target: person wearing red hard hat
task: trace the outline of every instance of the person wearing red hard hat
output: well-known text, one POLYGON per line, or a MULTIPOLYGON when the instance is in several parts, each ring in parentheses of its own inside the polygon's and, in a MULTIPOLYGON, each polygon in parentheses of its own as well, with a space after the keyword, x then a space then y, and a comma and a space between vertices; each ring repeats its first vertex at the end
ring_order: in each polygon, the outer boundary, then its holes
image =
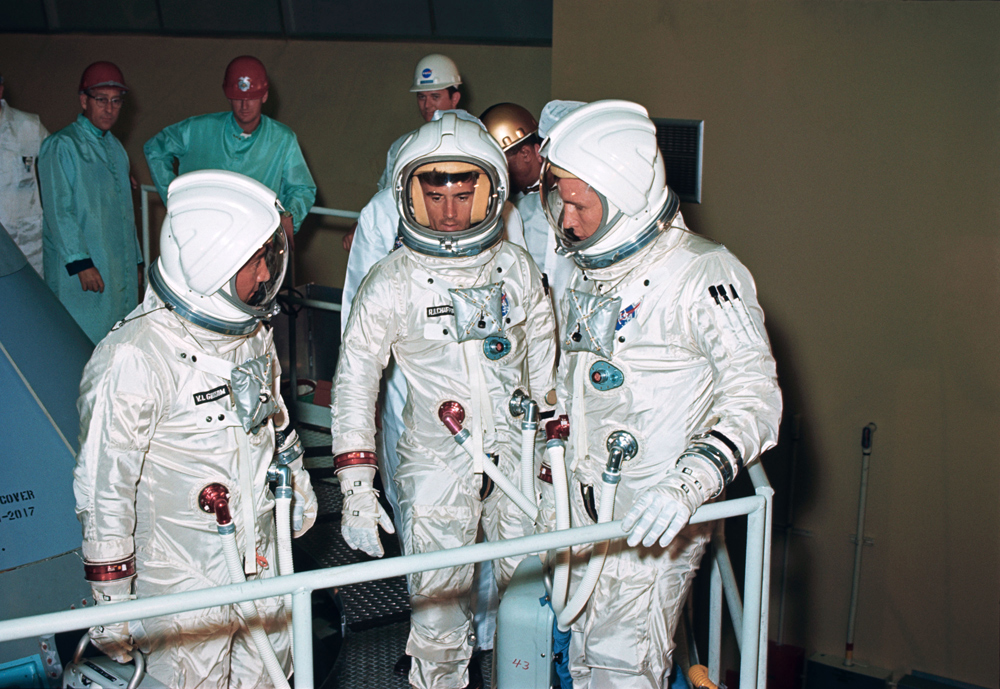
POLYGON ((73 123, 47 138, 41 145, 38 166, 43 208, 43 265, 46 282, 93 342, 101 340, 115 324, 138 304, 142 256, 136 234, 128 157, 121 143, 110 130, 118 120, 128 88, 120 68, 109 62, 95 62, 84 70, 78 87, 81 113, 73 123))
POLYGON ((196 116, 166 127, 144 144, 144 151, 153 181, 162 199, 166 199, 167 187, 178 174, 205 169, 219 169, 242 173, 264 184, 275 192, 284 209, 281 222, 291 245, 293 236, 315 201, 316 187, 293 131, 285 125, 263 114, 261 109, 268 98, 269 81, 266 69, 260 60, 252 56, 238 56, 226 68, 222 85, 223 93, 230 103, 231 111, 196 116), (178 173, 174 172, 174 159, 178 160, 178 173))

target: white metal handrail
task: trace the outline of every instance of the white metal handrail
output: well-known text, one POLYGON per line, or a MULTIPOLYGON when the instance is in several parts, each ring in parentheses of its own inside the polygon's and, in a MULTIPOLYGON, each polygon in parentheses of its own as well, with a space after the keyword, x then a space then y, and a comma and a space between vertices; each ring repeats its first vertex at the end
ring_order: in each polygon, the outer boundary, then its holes
MULTIPOLYGON (((155 186, 143 184, 140 188, 142 227, 142 252, 145 266, 147 270, 150 264, 150 207, 149 198, 151 194, 158 196, 155 186)), ((318 206, 314 206, 310 209, 309 214, 357 220, 359 216, 359 212, 334 209, 318 206)))
MULTIPOLYGON (((292 594, 292 629, 297 688, 313 689, 312 624, 311 591, 424 571, 534 553, 623 537, 621 521, 607 523, 427 553, 377 560, 265 579, 90 608, 58 612, 0 621, 0 642, 201 609, 269 597, 292 594)), ((742 637, 741 687, 763 689, 766 667, 766 647, 767 630, 766 605, 762 605, 767 593, 769 542, 767 530, 771 490, 763 470, 750 473, 760 494, 702 506, 692 517, 691 523, 699 523, 748 514, 746 568, 744 580, 747 602, 743 609, 743 625, 736 633, 742 637)))

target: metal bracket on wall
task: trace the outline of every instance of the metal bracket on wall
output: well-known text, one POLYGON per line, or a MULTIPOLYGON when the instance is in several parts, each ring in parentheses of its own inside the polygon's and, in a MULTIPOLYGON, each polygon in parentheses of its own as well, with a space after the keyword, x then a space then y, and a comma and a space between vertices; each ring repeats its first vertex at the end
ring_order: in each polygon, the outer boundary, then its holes
MULTIPOLYGON (((873 538, 865 536, 864 541, 864 546, 874 546, 875 542, 873 538)), ((852 534, 849 539, 852 544, 857 544, 857 534, 852 534)))

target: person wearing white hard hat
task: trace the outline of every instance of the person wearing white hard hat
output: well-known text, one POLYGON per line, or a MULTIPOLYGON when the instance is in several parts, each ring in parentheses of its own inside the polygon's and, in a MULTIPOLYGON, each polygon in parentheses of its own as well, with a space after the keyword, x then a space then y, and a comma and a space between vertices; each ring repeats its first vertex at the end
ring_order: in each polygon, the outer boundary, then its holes
MULTIPOLYGON (((576 689, 660 688, 667 686, 672 661, 673 635, 686 594, 710 536, 711 525, 688 525, 688 520, 701 504, 719 497, 736 475, 776 443, 783 403, 752 275, 725 247, 686 229, 677 197, 668 186, 653 124, 643 107, 626 101, 599 101, 577 108, 554 124, 542 147, 542 205, 564 252, 581 267, 561 301, 561 355, 557 388, 561 410, 568 414, 569 432, 566 454, 573 526, 593 524, 606 484, 601 480, 609 459, 608 438, 630 438, 635 453, 622 462, 612 515, 623 520, 624 538, 612 541, 592 598, 576 620, 559 620, 572 628, 568 666, 576 689)), ((586 562, 575 548, 572 582, 579 582, 586 562)), ((557 612, 567 602, 553 599, 557 612)))
MULTIPOLYGON (((410 92, 415 94, 419 112, 424 122, 429 122, 438 110, 453 110, 457 108, 461 99, 459 88, 463 83, 455 62, 445 55, 437 54, 430 54, 423 57, 416 65, 410 92)), ((411 132, 400 137, 390 146, 386 159, 386 167, 378 182, 378 190, 388 188, 399 150, 411 132)))
MULTIPOLYGON (((333 391, 332 428, 334 463, 344 497, 342 532, 348 544, 378 558, 383 552, 377 528, 392 532, 392 523, 379 505, 373 486, 377 464, 374 413, 383 368, 393 356, 407 383, 402 435, 398 443, 399 465, 393 477, 401 513, 401 538, 406 555, 475 543, 479 526, 490 541, 530 534, 533 525, 507 494, 484 481, 482 465, 492 457, 505 477, 516 477, 519 424, 509 410, 510 397, 519 389, 546 411, 551 410, 555 352, 553 315, 536 267, 524 250, 503 240, 501 213, 509 190, 502 150, 479 124, 447 111, 418 130, 401 149, 392 176, 392 188, 400 218, 401 246, 374 265, 358 290, 345 328, 333 391), (478 461, 471 460, 453 438, 453 433, 464 434, 478 461)), ((474 582, 472 565, 411 575, 408 580, 412 611, 407 653, 413 658, 408 680, 413 687, 456 688, 467 686, 473 641, 469 594, 474 582)), ((494 561, 493 573, 502 592, 518 559, 494 561)))
POLYGON ((43 215, 37 177, 37 164, 41 143, 49 134, 37 115, 24 112, 10 106, 4 98, 4 77, 0 73, 0 222, 24 254, 30 264, 39 275, 43 275, 42 235, 43 215))
MULTIPOLYGON (((419 112, 424 122, 429 122, 437 111, 453 110, 457 108, 461 99, 459 87, 463 83, 455 62, 445 55, 435 54, 427 55, 420 59, 415 68, 410 92, 415 93, 419 112)), ((410 131, 393 141, 386 154, 386 165, 377 183, 377 188, 380 193, 389 186, 391 176, 399 150, 408 137, 415 132, 410 131)), ((343 247, 345 251, 351 251, 356 237, 357 225, 344 236, 343 247)))
POLYGON ((539 151, 541 142, 539 124, 528 110, 519 105, 511 103, 500 103, 489 108, 482 114, 481 119, 488 130, 504 150, 512 185, 515 192, 512 198, 523 223, 525 246, 542 272, 554 303, 558 302, 575 269, 575 265, 572 260, 556 252, 557 246, 555 237, 542 210, 540 197, 538 192, 542 161, 539 151))
MULTIPOLYGON (((317 503, 279 389, 279 366, 271 332, 262 323, 276 312, 275 296, 286 270, 288 252, 275 194, 262 184, 240 174, 213 170, 182 174, 170 184, 158 260, 152 265, 144 302, 99 343, 85 369, 80 388, 81 447, 73 477, 77 514, 82 526, 85 571, 98 605, 236 583, 219 533, 222 515, 204 511, 227 494, 237 571, 241 566, 248 580, 277 575, 275 497, 265 479, 270 467, 290 480, 293 495, 287 520, 296 537, 304 533, 316 519, 317 503)), ((253 636, 256 623, 235 607, 226 606, 93 628, 89 636, 99 648, 122 663, 136 646, 147 654, 147 672, 168 686, 272 686, 253 636)), ((279 672, 286 677, 290 668, 288 613, 281 598, 257 601, 256 606, 279 672)))
POLYGON ((43 209, 43 266, 45 281, 92 341, 96 343, 138 303, 142 276, 139 269, 143 260, 136 232, 128 157, 123 146, 110 130, 118 120, 128 88, 120 69, 111 62, 94 62, 83 71, 78 89, 81 112, 74 122, 46 138, 40 147, 38 169, 43 209))

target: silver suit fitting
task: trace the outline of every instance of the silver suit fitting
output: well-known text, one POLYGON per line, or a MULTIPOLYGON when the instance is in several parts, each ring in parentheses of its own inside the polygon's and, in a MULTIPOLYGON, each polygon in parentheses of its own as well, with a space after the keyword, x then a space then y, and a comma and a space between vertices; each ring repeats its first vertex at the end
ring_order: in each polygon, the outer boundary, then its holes
POLYGON ((638 449, 638 444, 633 435, 626 431, 620 430, 612 433, 608 438, 606 446, 609 453, 607 465, 602 477, 605 483, 617 483, 620 479, 621 464, 637 455, 638 449))
POLYGON ((539 408, 536 402, 530 398, 524 390, 516 388, 508 403, 508 408, 512 416, 516 418, 523 416, 521 426, 522 430, 537 430, 540 417, 539 408))

